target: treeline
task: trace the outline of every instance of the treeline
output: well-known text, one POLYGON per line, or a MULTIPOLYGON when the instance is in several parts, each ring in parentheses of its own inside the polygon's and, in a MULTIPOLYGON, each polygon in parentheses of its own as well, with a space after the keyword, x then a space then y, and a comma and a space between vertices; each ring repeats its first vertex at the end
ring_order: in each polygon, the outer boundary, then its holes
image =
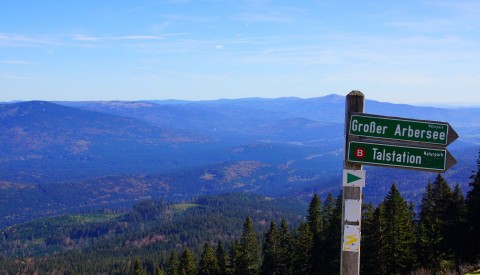
MULTIPOLYGON (((435 274, 443 272, 459 272, 463 264, 480 264, 480 157, 477 162, 478 170, 472 177, 471 188, 465 199, 458 184, 452 189, 440 174, 427 186, 417 213, 413 204, 403 199, 395 184, 392 185, 388 194, 376 208, 371 204, 364 205, 362 211, 361 274, 406 274, 420 270, 435 274)), ((233 242, 227 254, 222 243, 218 241, 215 247, 207 241, 200 255, 193 255, 191 250, 186 248, 179 257, 176 250, 172 250, 168 261, 160 264, 148 273, 175 275, 179 274, 196 275, 226 274, 251 275, 263 274, 267 275, 282 274, 335 274, 339 272, 340 260, 340 245, 342 201, 341 193, 336 199, 330 194, 322 203, 317 194, 312 198, 305 221, 291 231, 285 219, 278 227, 273 220, 267 232, 260 236, 255 233, 252 219, 248 216, 244 223, 241 237, 233 242)), ((144 274, 141 259, 137 259, 129 270, 135 274, 144 274)))

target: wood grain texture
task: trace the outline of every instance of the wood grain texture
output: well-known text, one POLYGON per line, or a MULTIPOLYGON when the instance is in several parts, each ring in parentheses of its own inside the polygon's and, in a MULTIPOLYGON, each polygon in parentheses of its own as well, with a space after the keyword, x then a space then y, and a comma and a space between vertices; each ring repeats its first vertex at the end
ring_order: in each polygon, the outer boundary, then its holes
MULTIPOLYGON (((345 275, 343 274, 354 275, 359 274, 360 266, 360 252, 343 251, 343 242, 344 228, 346 224, 351 225, 356 225, 361 226, 361 222, 345 222, 345 200, 348 199, 361 200, 362 195, 362 191, 361 187, 356 187, 346 186, 342 188, 343 199, 342 197, 342 223, 341 246, 341 261, 340 274, 345 275)), ((362 165, 351 163, 347 161, 348 135, 348 127, 350 118, 353 113, 364 113, 364 107, 365 97, 362 92, 354 90, 346 96, 345 115, 345 141, 344 169, 358 170, 362 170, 362 165)))

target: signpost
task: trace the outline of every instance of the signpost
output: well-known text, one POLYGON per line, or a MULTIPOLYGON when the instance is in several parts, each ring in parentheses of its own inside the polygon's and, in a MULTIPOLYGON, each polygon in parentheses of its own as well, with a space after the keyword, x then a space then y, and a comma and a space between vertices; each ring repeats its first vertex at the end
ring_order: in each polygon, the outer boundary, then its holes
MULTIPOLYGON (((341 244, 342 247, 340 263, 341 267, 340 274, 359 274, 360 266, 360 237, 361 219, 355 221, 347 220, 345 208, 347 200, 355 200, 361 203, 362 191, 362 187, 353 184, 349 185, 348 182, 348 171, 363 171, 361 172, 350 172, 350 179, 352 184, 355 178, 351 176, 362 177, 365 179, 364 172, 361 164, 347 161, 347 159, 344 159, 344 172, 346 184, 342 187, 342 237, 341 244)), ((355 113, 363 113, 365 97, 360 91, 353 91, 346 96, 345 117, 345 125, 349 125, 350 116, 355 113)), ((345 135, 348 136, 348 128, 345 126, 345 135)), ((348 139, 346 139, 345 148, 348 146, 348 139)))
POLYGON ((342 191, 342 245, 340 274, 359 274, 360 264, 361 209, 362 187, 365 187, 365 173, 362 169, 362 164, 440 173, 446 171, 456 163, 455 159, 448 151, 446 147, 458 138, 458 135, 448 123, 435 121, 422 120, 366 114, 363 113, 365 97, 360 91, 353 91, 346 96, 345 121, 345 152, 342 191))
POLYGON ((353 135, 363 137, 368 137, 402 141, 408 141, 441 145, 447 145, 457 139, 458 135, 448 123, 431 121, 407 119, 374 115, 360 114, 351 115, 349 127, 349 135, 353 135))
POLYGON ((377 142, 366 142, 350 141, 348 148, 348 162, 356 162, 364 164, 376 165, 409 169, 416 169, 431 172, 443 172, 448 169, 456 163, 456 161, 450 153, 445 149, 439 149, 398 145, 390 145, 377 142))

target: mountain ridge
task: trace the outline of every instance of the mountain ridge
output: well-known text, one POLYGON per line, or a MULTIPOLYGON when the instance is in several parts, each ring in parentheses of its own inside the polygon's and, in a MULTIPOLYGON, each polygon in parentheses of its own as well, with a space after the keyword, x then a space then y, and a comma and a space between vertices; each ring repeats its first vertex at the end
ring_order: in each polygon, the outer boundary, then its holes
MULTIPOLYGON (((68 102, 67 106, 41 101, 12 103, 0 106, 0 129, 4 134, 0 139, 0 201, 5 206, 0 213, 0 227, 28 220, 35 216, 45 216, 106 207, 129 207, 137 200, 147 198, 169 198, 185 199, 201 194, 207 195, 235 191, 252 192, 269 196, 306 198, 315 191, 324 196, 329 192, 336 193, 340 188, 344 141, 344 102, 341 96, 332 95, 313 99, 294 98, 229 100, 202 102, 169 102, 162 104, 147 102, 68 102)), ((443 109, 367 101, 366 112, 372 113, 450 122, 461 137, 449 147, 459 163, 443 175, 453 184, 458 183, 466 190, 469 174, 473 169, 480 141, 479 109, 443 109)), ((367 173, 373 172, 365 190, 366 197, 377 203, 384 195, 383 186, 394 181, 415 201, 419 201, 418 192, 435 174, 373 167, 366 167, 367 173)))

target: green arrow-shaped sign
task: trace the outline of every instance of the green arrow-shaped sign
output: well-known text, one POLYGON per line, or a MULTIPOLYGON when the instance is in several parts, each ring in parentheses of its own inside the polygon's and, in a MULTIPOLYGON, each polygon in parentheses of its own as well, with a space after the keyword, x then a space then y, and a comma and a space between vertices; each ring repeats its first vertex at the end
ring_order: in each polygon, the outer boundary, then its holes
POLYGON ((354 170, 344 169, 343 172, 343 186, 347 186, 364 187, 365 185, 365 170, 354 170))
POLYGON ((392 117, 364 114, 355 114, 351 116, 349 127, 349 135, 402 141, 411 142, 428 143, 446 146, 458 138, 458 135, 449 124, 445 122, 430 121, 392 117))
POLYGON ((375 141, 375 142, 352 141, 349 142, 348 161, 370 165, 378 165, 390 167, 394 167, 408 169, 415 169, 433 172, 443 172, 447 170, 457 162, 446 149, 398 145, 389 144, 375 141))
POLYGON ((362 179, 362 178, 350 173, 347 173, 347 182, 348 184, 362 179))

